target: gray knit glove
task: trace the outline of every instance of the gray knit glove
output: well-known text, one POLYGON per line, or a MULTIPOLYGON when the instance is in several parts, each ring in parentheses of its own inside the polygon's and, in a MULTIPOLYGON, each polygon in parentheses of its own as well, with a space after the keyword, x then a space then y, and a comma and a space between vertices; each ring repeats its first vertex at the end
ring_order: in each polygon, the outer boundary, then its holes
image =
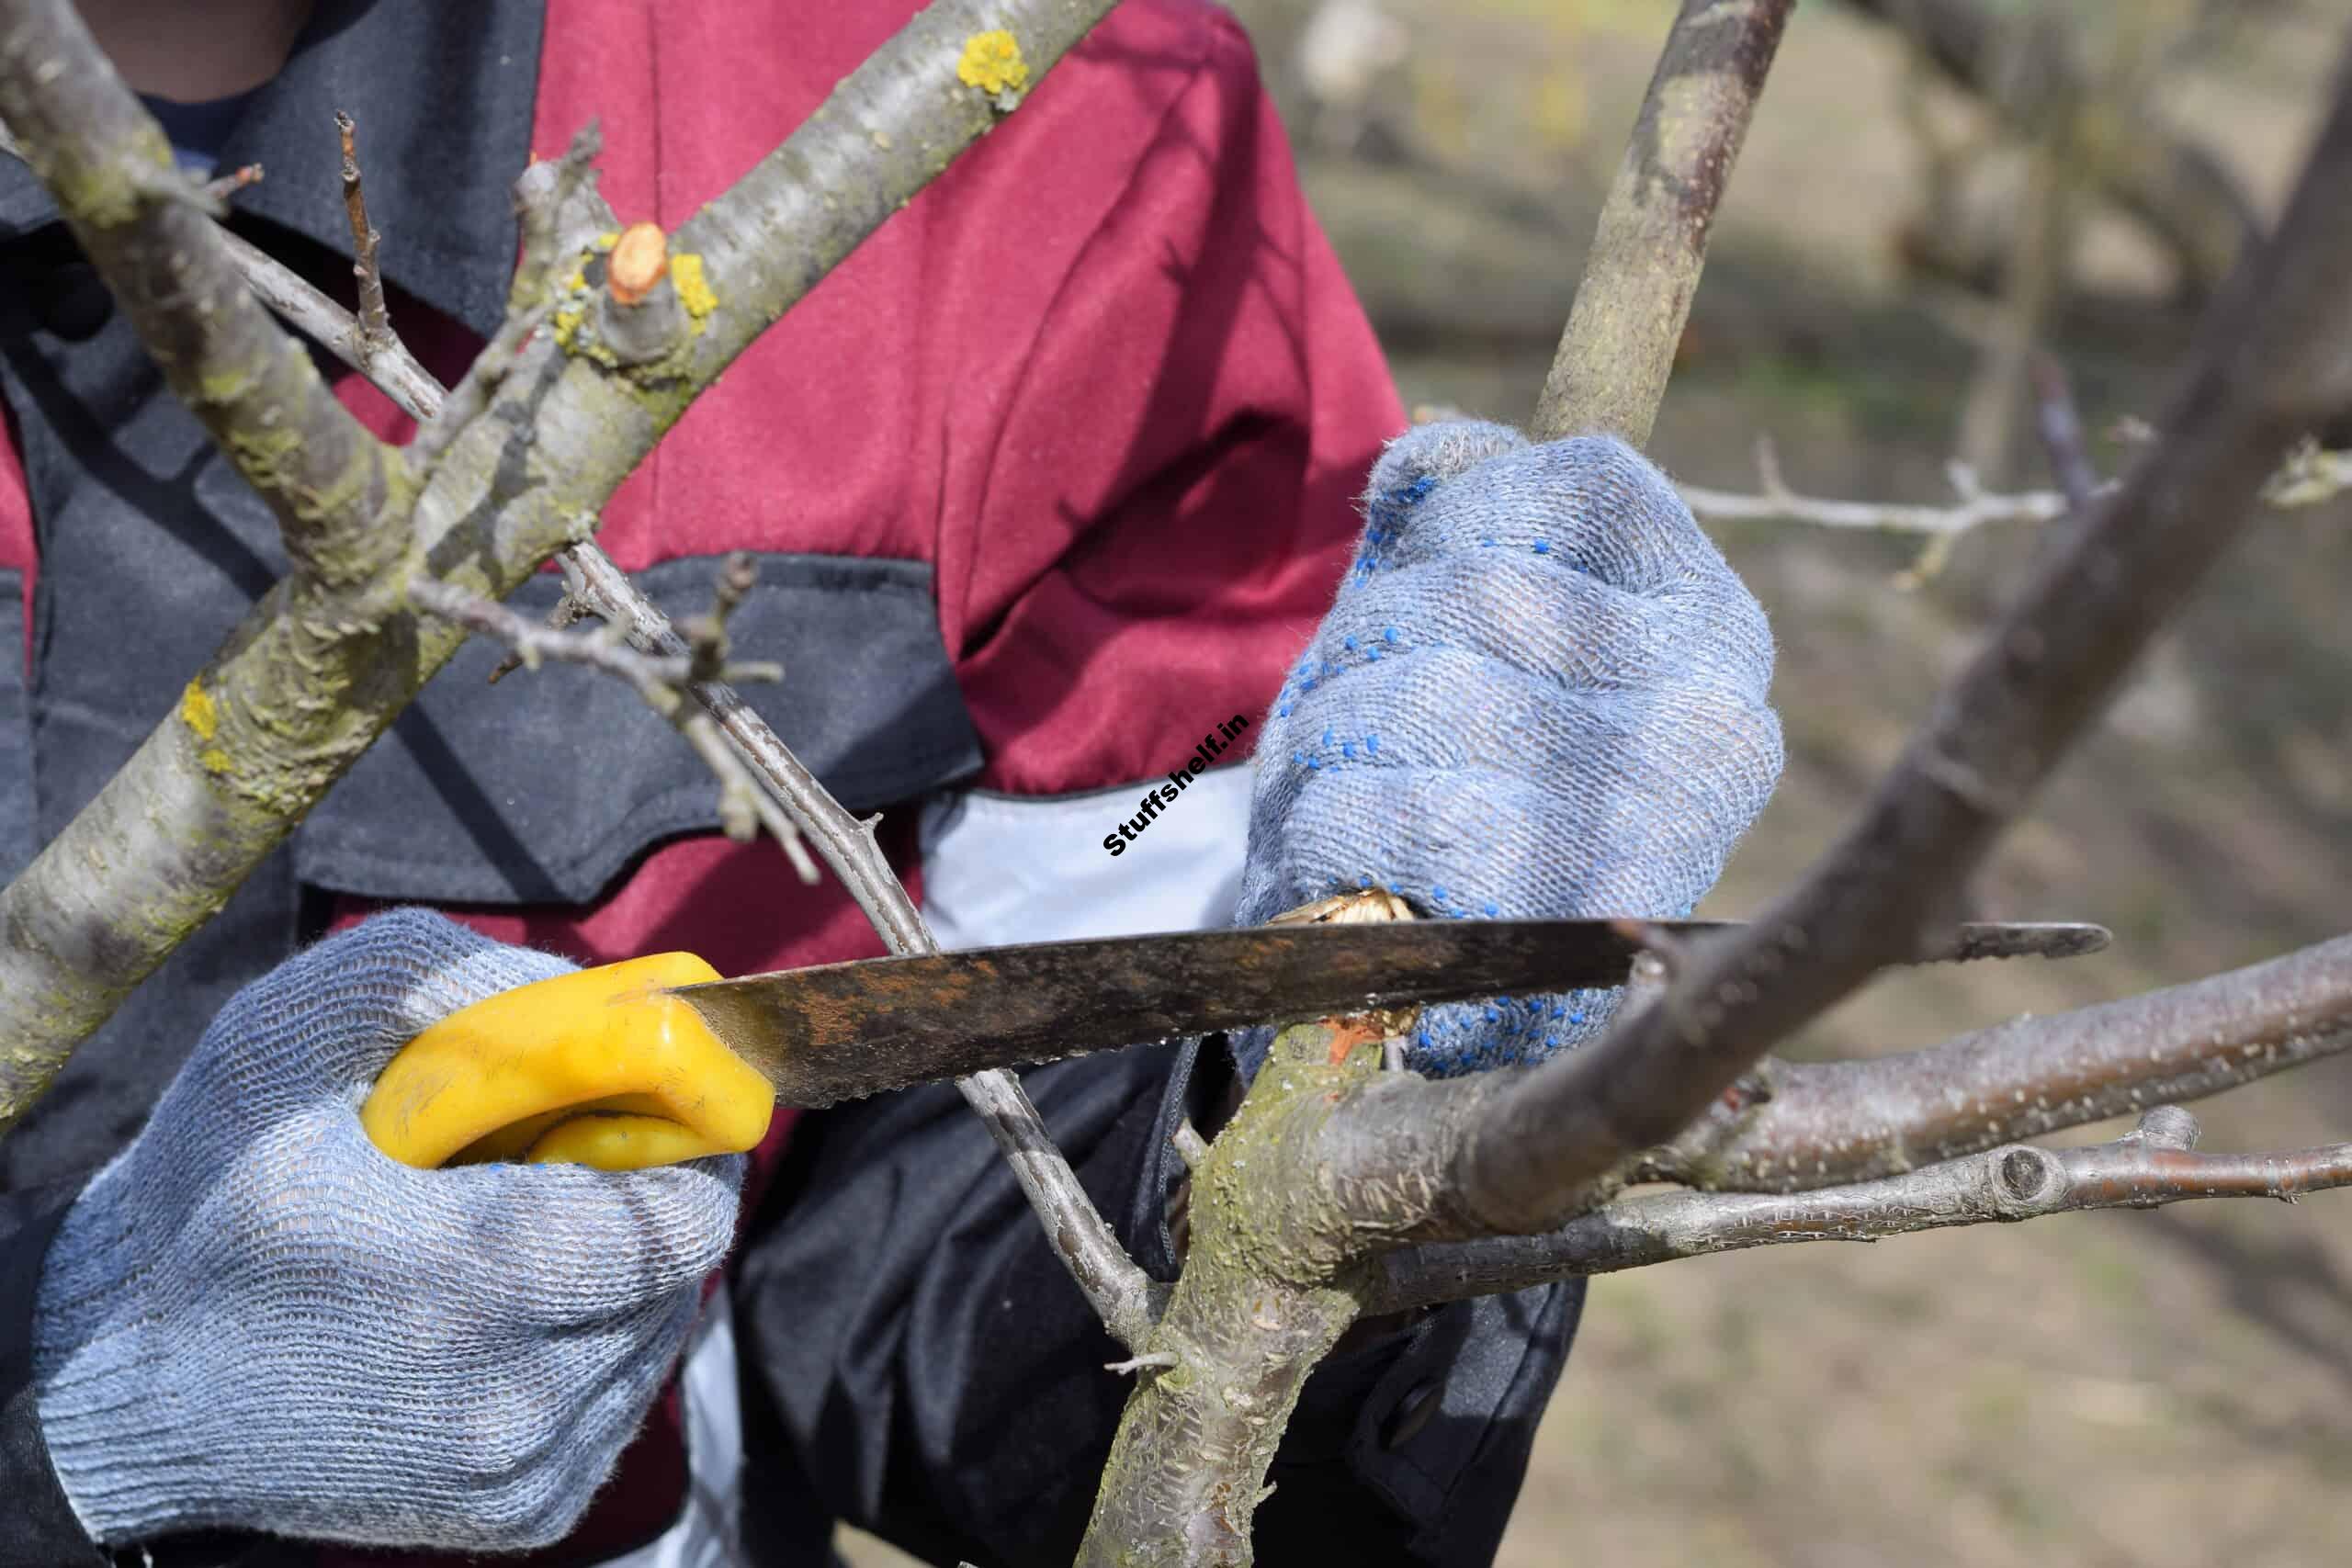
POLYGON ((727 1253, 737 1212, 740 1156, 618 1174, 571 1166, 483 1165, 426 1172, 392 1162, 368 1141, 356 1113, 374 1077, 406 1040, 463 1005, 574 967, 548 954, 497 944, 424 910, 394 910, 328 940, 247 987, 220 1013, 133 1144, 96 1176, 71 1210, 44 1263, 33 1347, 39 1416, 53 1465, 86 1529, 108 1544, 195 1528, 234 1528, 364 1543, 495 1551, 555 1541, 576 1521, 658 1391, 698 1308, 699 1284, 727 1253))
MULTIPOLYGON (((1436 918, 1684 917, 1715 881, 1734 843, 1764 807, 1782 766, 1781 729, 1768 701, 1773 644, 1764 614, 1660 471, 1623 442, 1599 435, 1533 445, 1503 425, 1465 421, 1421 426, 1391 444, 1370 477, 1363 539, 1331 610, 1281 692, 1258 740, 1249 858, 1237 921, 1248 925, 1338 891, 1379 886, 1436 918)), ((1604 1027, 1622 994, 1612 989, 1429 1008, 1409 1049, 1415 1069, 1442 1076, 1538 1058, 1585 1041, 1604 1027)), ((1236 1042, 1245 1070, 1263 1050, 1261 1030, 1236 1042)))

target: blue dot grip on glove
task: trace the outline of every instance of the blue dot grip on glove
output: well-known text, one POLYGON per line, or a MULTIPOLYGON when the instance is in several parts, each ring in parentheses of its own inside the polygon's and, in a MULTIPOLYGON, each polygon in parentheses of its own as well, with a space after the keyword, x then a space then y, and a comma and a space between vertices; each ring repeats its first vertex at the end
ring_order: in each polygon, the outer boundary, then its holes
POLYGON ((220 1527, 363 1543, 492 1551, 548 1544, 568 1532, 630 1438, 686 1339, 707 1276, 730 1245, 743 1163, 739 1156, 621 1173, 568 1165, 489 1164, 425 1171, 394 1162, 368 1141, 356 1110, 398 1047, 462 1006, 574 967, 551 955, 495 943, 429 912, 385 913, 301 953, 242 990, 214 1021, 140 1134, 76 1199, 47 1256, 36 1304, 34 1367, 37 1409, 52 1464, 85 1527, 102 1542, 133 1541, 173 1531, 220 1527))
MULTIPOLYGON (((1763 808, 1782 767, 1781 732, 1767 698, 1774 649, 1764 614, 1657 467, 1616 438, 1587 435, 1537 446, 1503 425, 1466 421, 1419 426, 1391 444, 1374 468, 1365 500, 1366 527, 1329 615, 1283 683, 1257 743, 1250 852, 1236 923, 1250 924, 1336 892, 1375 886, 1399 895, 1423 915, 1455 918, 1686 917, 1715 881, 1734 843, 1763 808)), ((1605 1026, 1623 993, 1604 990, 1443 1005, 1426 1009, 1407 1057, 1414 1070, 1443 1077, 1542 1057, 1589 1040, 1605 1026)), ((1262 1058, 1267 1031, 1236 1043, 1246 1071, 1262 1058)))

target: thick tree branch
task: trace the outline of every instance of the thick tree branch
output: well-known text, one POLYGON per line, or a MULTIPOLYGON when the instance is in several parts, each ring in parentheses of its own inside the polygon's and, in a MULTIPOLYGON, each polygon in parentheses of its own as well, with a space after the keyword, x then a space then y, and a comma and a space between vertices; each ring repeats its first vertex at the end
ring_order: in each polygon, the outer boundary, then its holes
POLYGON ((2138 459, 2119 491, 2063 533, 1850 831, 1787 897, 1740 933, 1693 945, 1689 962, 1661 998, 1590 1048, 1507 1077, 1432 1088, 1429 1110, 1460 1131, 1439 1183, 1454 1194, 1454 1209, 1435 1224, 1455 1235, 1530 1234, 1561 1223, 1592 1180, 1679 1133, 1773 1043, 1889 964, 1912 955, 1925 929, 1944 919, 1962 882, 2102 705, 2131 661, 2247 518, 2265 479, 2301 434, 2352 397, 2352 207, 2340 198, 2352 175, 2352 70, 2348 70, 2276 238, 2245 266, 2206 324, 2190 370, 2160 426, 2165 434, 2138 459))
POLYGON ((1669 1144, 1641 1156, 1627 1171, 1633 1181, 1666 1180, 1711 1189, 1785 1191, 1881 1177, 2159 1104, 2199 1099, 2352 1048, 2352 937, 2343 937, 2267 962, 2181 986, 2047 1017, 2016 1020, 1908 1054, 1861 1061, 1806 1065, 1768 1058, 1755 1073, 1755 1089, 1728 1105, 1720 1100, 1669 1144))
POLYGON ((1794 0, 1684 0, 1645 95, 1628 149, 1604 204, 1570 316, 1531 427, 1538 440, 1605 430, 1639 447, 1646 443, 1699 280, 1713 220, 1794 0))
MULTIPOLYGON (((695 219, 707 292, 690 349, 658 366, 621 368, 600 360, 580 333, 543 333, 520 347, 502 396, 450 438, 413 502, 412 540, 384 529, 362 542, 388 555, 327 605, 311 601, 312 570, 266 595, 122 771, 0 897, 0 1011, 11 1045, 0 1061, 0 1133, 23 1113, 73 1049, 184 937, 203 922, 461 644, 466 633, 405 604, 411 565, 464 591, 499 599, 568 543, 705 386, 853 246, 1005 112, 1011 92, 958 79, 967 38, 1001 28, 1017 38, 1033 84, 1108 7, 1110 0, 940 0, 845 80, 793 138, 695 219), (773 229, 807 220, 808 235, 773 229)), ((170 167, 168 148, 60 0, 6 0, 0 6, 0 110, 71 209, 88 209, 84 243, 119 262, 153 260, 159 232, 162 274, 107 273, 179 385, 198 348, 277 344, 197 400, 230 444, 260 450, 264 492, 344 501, 368 484, 322 491, 307 483, 317 472, 381 477, 389 494, 374 511, 399 516, 407 467, 342 414, 302 352, 266 321, 170 167)), ((322 563, 339 574, 345 558, 328 548, 322 563)))
POLYGON ((2140 1130, 2111 1145, 2053 1150, 2015 1144, 1904 1174, 1794 1195, 1670 1193, 1624 1197, 1538 1236, 1494 1238, 1413 1248, 1389 1255, 1366 1299, 1366 1312, 1397 1312, 1474 1296, 1515 1291, 1576 1275, 1592 1275, 1761 1246, 1823 1240, 1869 1241, 1929 1230, 2115 1208, 2151 1208, 2195 1198, 2269 1197, 2292 1201, 2307 1193, 2352 1186, 2352 1143, 2273 1155, 2194 1154, 2195 1119, 2175 1108, 2159 1106, 2144 1118, 2140 1130))
POLYGON ((301 345, 280 330, 245 289, 218 231, 175 166, 168 141, 127 90, 66 0, 8 0, 0 6, 0 110, 71 228, 172 387, 277 517, 300 579, 341 591, 355 587, 403 551, 405 535, 389 523, 404 512, 406 468, 334 400, 301 345))

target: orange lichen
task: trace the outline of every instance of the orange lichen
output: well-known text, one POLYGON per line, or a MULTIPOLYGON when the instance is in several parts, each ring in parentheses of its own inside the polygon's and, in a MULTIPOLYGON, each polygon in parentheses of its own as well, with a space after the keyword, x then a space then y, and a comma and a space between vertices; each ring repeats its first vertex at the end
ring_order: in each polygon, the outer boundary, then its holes
POLYGON ((966 41, 956 72, 960 82, 992 95, 1017 92, 1027 85, 1030 72, 1014 36, 1008 30, 998 29, 973 34, 966 41))
POLYGON ((615 299, 627 306, 640 303, 669 270, 666 235, 658 224, 642 221, 625 230, 611 250, 607 264, 607 285, 615 299))

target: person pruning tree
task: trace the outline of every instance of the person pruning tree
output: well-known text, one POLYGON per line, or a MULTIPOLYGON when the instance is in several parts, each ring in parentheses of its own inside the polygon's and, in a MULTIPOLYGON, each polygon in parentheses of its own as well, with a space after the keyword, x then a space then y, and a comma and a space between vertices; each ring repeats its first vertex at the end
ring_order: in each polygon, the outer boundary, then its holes
MULTIPOLYGON (((1408 431, 1369 328, 1305 203, 1239 28, 1199 0, 1133 0, 729 370, 605 510, 601 544, 665 605, 695 608, 719 557, 748 551, 762 570, 729 629, 788 677, 753 700, 845 806, 884 808, 890 859, 946 947, 1261 921, 1333 891, 1379 885, 1430 917, 1687 914, 1769 795, 1781 764, 1765 616, 1653 465, 1607 436, 1544 444, 1469 420, 1408 431), (1174 764, 1188 797, 1112 856, 1100 846, 1174 764), (1193 773, 1201 735, 1231 725, 1229 750, 1193 773)), ((939 1562, 1068 1562, 1126 1392, 1114 1355, 976 1118, 942 1085, 776 1120, 752 1154, 631 1172, 504 1163, 413 1170, 368 1143, 356 1106, 401 1044, 460 1008, 575 966, 684 948, 737 975, 874 955, 878 943, 841 888, 795 884, 767 848, 722 838, 702 766, 617 684, 555 669, 486 685, 490 649, 435 682, 260 872, 79 1053, 56 1088, 0 1145, 0 1563, 329 1563, 511 1551, 543 1564, 823 1563, 843 1519, 939 1562)), ((84 3, 85 16, 196 171, 262 164, 234 224, 325 286, 349 279, 333 115, 358 122, 395 325, 447 381, 501 321, 516 238, 506 186, 532 155, 602 117, 602 192, 624 216, 673 226, 785 135, 916 7, 599 1, 84 3)), ((113 775, 224 632, 286 568, 272 519, 171 396, 26 170, 0 163, 1 615, 26 615, 24 664, 0 660, 0 870, 12 874, 113 775)), ((1256 1527, 1266 1560, 1476 1564, 1494 1554, 1583 1299, 1568 1283, 1362 1328, 1308 1384, 1256 1527)), ((1136 1046, 1024 1075, 1057 1140, 1137 1262, 1173 1277, 1180 1121, 1212 1132, 1263 1053, 1256 1036, 1136 1046)), ((1444 1075, 1572 1048, 1605 1026, 1613 994, 1431 1009, 1407 1065, 1444 1075)), ((383 436, 410 430, 373 388, 345 376, 337 395, 383 436)))

